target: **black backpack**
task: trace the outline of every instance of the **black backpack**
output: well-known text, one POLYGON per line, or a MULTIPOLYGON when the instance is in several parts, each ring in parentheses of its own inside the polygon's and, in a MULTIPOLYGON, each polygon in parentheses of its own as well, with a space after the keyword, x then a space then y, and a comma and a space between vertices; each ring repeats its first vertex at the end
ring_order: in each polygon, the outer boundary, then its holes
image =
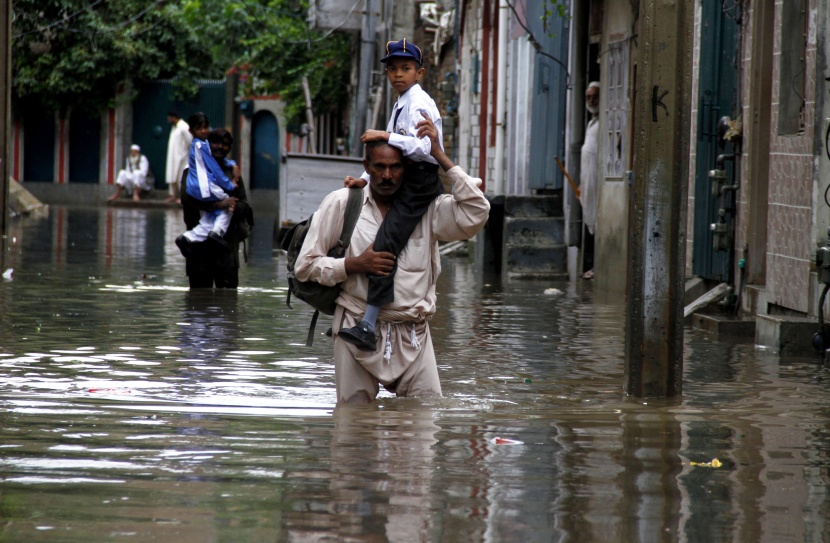
MULTIPOLYGON (((309 218, 293 226, 284 236, 281 243, 281 247, 287 254, 288 287, 287 304, 291 309, 291 294, 315 308, 310 326, 306 345, 311 347, 318 317, 321 312, 328 315, 333 315, 336 308, 335 301, 341 292, 341 285, 326 286, 314 281, 301 281, 297 279, 294 273, 295 264, 312 221, 314 213, 309 218)), ((350 240, 361 211, 363 190, 359 188, 351 188, 349 194, 342 233, 336 245, 328 253, 328 257, 343 258, 350 243, 350 240)))

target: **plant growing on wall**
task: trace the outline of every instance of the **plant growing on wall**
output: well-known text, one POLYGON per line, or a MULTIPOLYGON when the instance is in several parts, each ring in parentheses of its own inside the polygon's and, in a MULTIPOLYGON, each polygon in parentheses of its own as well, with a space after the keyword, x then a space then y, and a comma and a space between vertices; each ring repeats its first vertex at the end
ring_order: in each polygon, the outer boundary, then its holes
POLYGON ((545 32, 548 32, 548 23, 552 17, 557 16, 563 18, 568 17, 568 8, 565 0, 543 0, 543 13, 541 18, 545 32))

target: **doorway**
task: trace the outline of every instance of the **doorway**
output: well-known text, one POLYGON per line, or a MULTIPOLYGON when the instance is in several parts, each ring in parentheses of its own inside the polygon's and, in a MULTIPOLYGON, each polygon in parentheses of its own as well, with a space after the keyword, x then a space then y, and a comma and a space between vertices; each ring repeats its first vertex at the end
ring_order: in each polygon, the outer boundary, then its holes
POLYGON ((731 281, 730 264, 733 260, 734 245, 728 242, 729 235, 715 237, 711 227, 715 225, 734 236, 736 203, 734 191, 721 192, 716 185, 713 190, 713 178, 709 175, 711 171, 722 167, 727 173, 722 185, 734 185, 736 172, 732 144, 723 140, 719 127, 724 125, 721 121, 725 116, 736 118, 737 37, 740 26, 724 8, 724 0, 702 0, 699 83, 694 195, 695 199, 693 254, 693 273, 703 278, 721 281, 731 281), (718 165, 718 157, 724 158, 722 162, 718 165))
POLYGON ((252 158, 250 188, 255 189, 279 189, 279 182, 280 150, 278 125, 276 117, 269 111, 259 111, 254 116, 252 124, 252 158))

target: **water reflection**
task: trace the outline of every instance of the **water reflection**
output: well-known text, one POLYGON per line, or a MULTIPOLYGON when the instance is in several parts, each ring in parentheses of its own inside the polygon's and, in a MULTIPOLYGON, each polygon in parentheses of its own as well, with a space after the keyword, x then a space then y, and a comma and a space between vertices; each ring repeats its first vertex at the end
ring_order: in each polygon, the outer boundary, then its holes
POLYGON ((673 402, 644 402, 623 397, 623 301, 595 302, 589 287, 562 284, 556 297, 541 294, 552 285, 533 283, 504 284, 479 278, 464 258, 444 259, 438 311, 432 326, 446 398, 425 401, 398 399, 384 393, 376 406, 335 408, 331 344, 321 334, 311 349, 303 347, 312 311, 285 307, 284 260, 271 254, 269 221, 257 219, 249 265, 242 265, 239 290, 188 292, 183 262, 168 239, 182 227, 176 211, 54 208, 46 219, 14 221, 1 267, 13 270, 12 279, 0 281, 0 542, 147 540, 193 542, 330 541, 689 541, 829 541, 830 401, 825 370, 813 359, 784 359, 747 345, 716 342, 686 330, 684 397, 673 402))

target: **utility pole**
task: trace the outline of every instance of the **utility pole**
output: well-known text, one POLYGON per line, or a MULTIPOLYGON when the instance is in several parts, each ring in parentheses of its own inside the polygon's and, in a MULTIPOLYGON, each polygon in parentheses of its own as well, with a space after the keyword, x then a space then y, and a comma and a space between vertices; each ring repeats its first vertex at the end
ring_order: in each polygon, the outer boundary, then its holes
POLYGON ((226 75, 225 86, 225 105, 224 109, 225 121, 225 129, 235 136, 235 142, 231 154, 232 157, 238 164, 241 160, 241 156, 240 143, 241 135, 238 129, 239 102, 237 101, 238 85, 239 77, 237 73, 230 73, 226 75))
MULTIPOLYGON (((11 110, 10 106, 12 89, 11 66, 11 56, 12 42, 11 38, 12 0, 0 0, 0 36, 2 36, 2 44, 0 44, 0 87, 2 94, 2 107, 0 107, 0 236, 6 236, 8 229, 9 190, 10 163, 9 156, 9 142, 11 131, 11 110)), ((0 242, 0 249, 5 253, 5 243, 0 242)))
POLYGON ((628 297, 627 301, 625 386, 628 394, 637 397, 669 397, 679 395, 682 390, 683 348, 683 309, 686 239, 686 201, 688 191, 693 1, 641 0, 640 5, 638 74, 637 74, 634 148, 636 153, 629 222, 628 297))
POLYGON ((317 154, 316 145, 316 133, 314 120, 310 90, 307 77, 303 75, 302 82, 304 93, 306 109, 306 121, 308 125, 308 148, 310 154, 317 154))
POLYGON ((360 138, 366 129, 369 91, 372 81, 376 35, 376 22, 377 0, 365 0, 365 7, 363 27, 361 37, 359 80, 353 129, 351 133, 352 142, 351 147, 352 156, 360 157, 364 154, 360 138))

